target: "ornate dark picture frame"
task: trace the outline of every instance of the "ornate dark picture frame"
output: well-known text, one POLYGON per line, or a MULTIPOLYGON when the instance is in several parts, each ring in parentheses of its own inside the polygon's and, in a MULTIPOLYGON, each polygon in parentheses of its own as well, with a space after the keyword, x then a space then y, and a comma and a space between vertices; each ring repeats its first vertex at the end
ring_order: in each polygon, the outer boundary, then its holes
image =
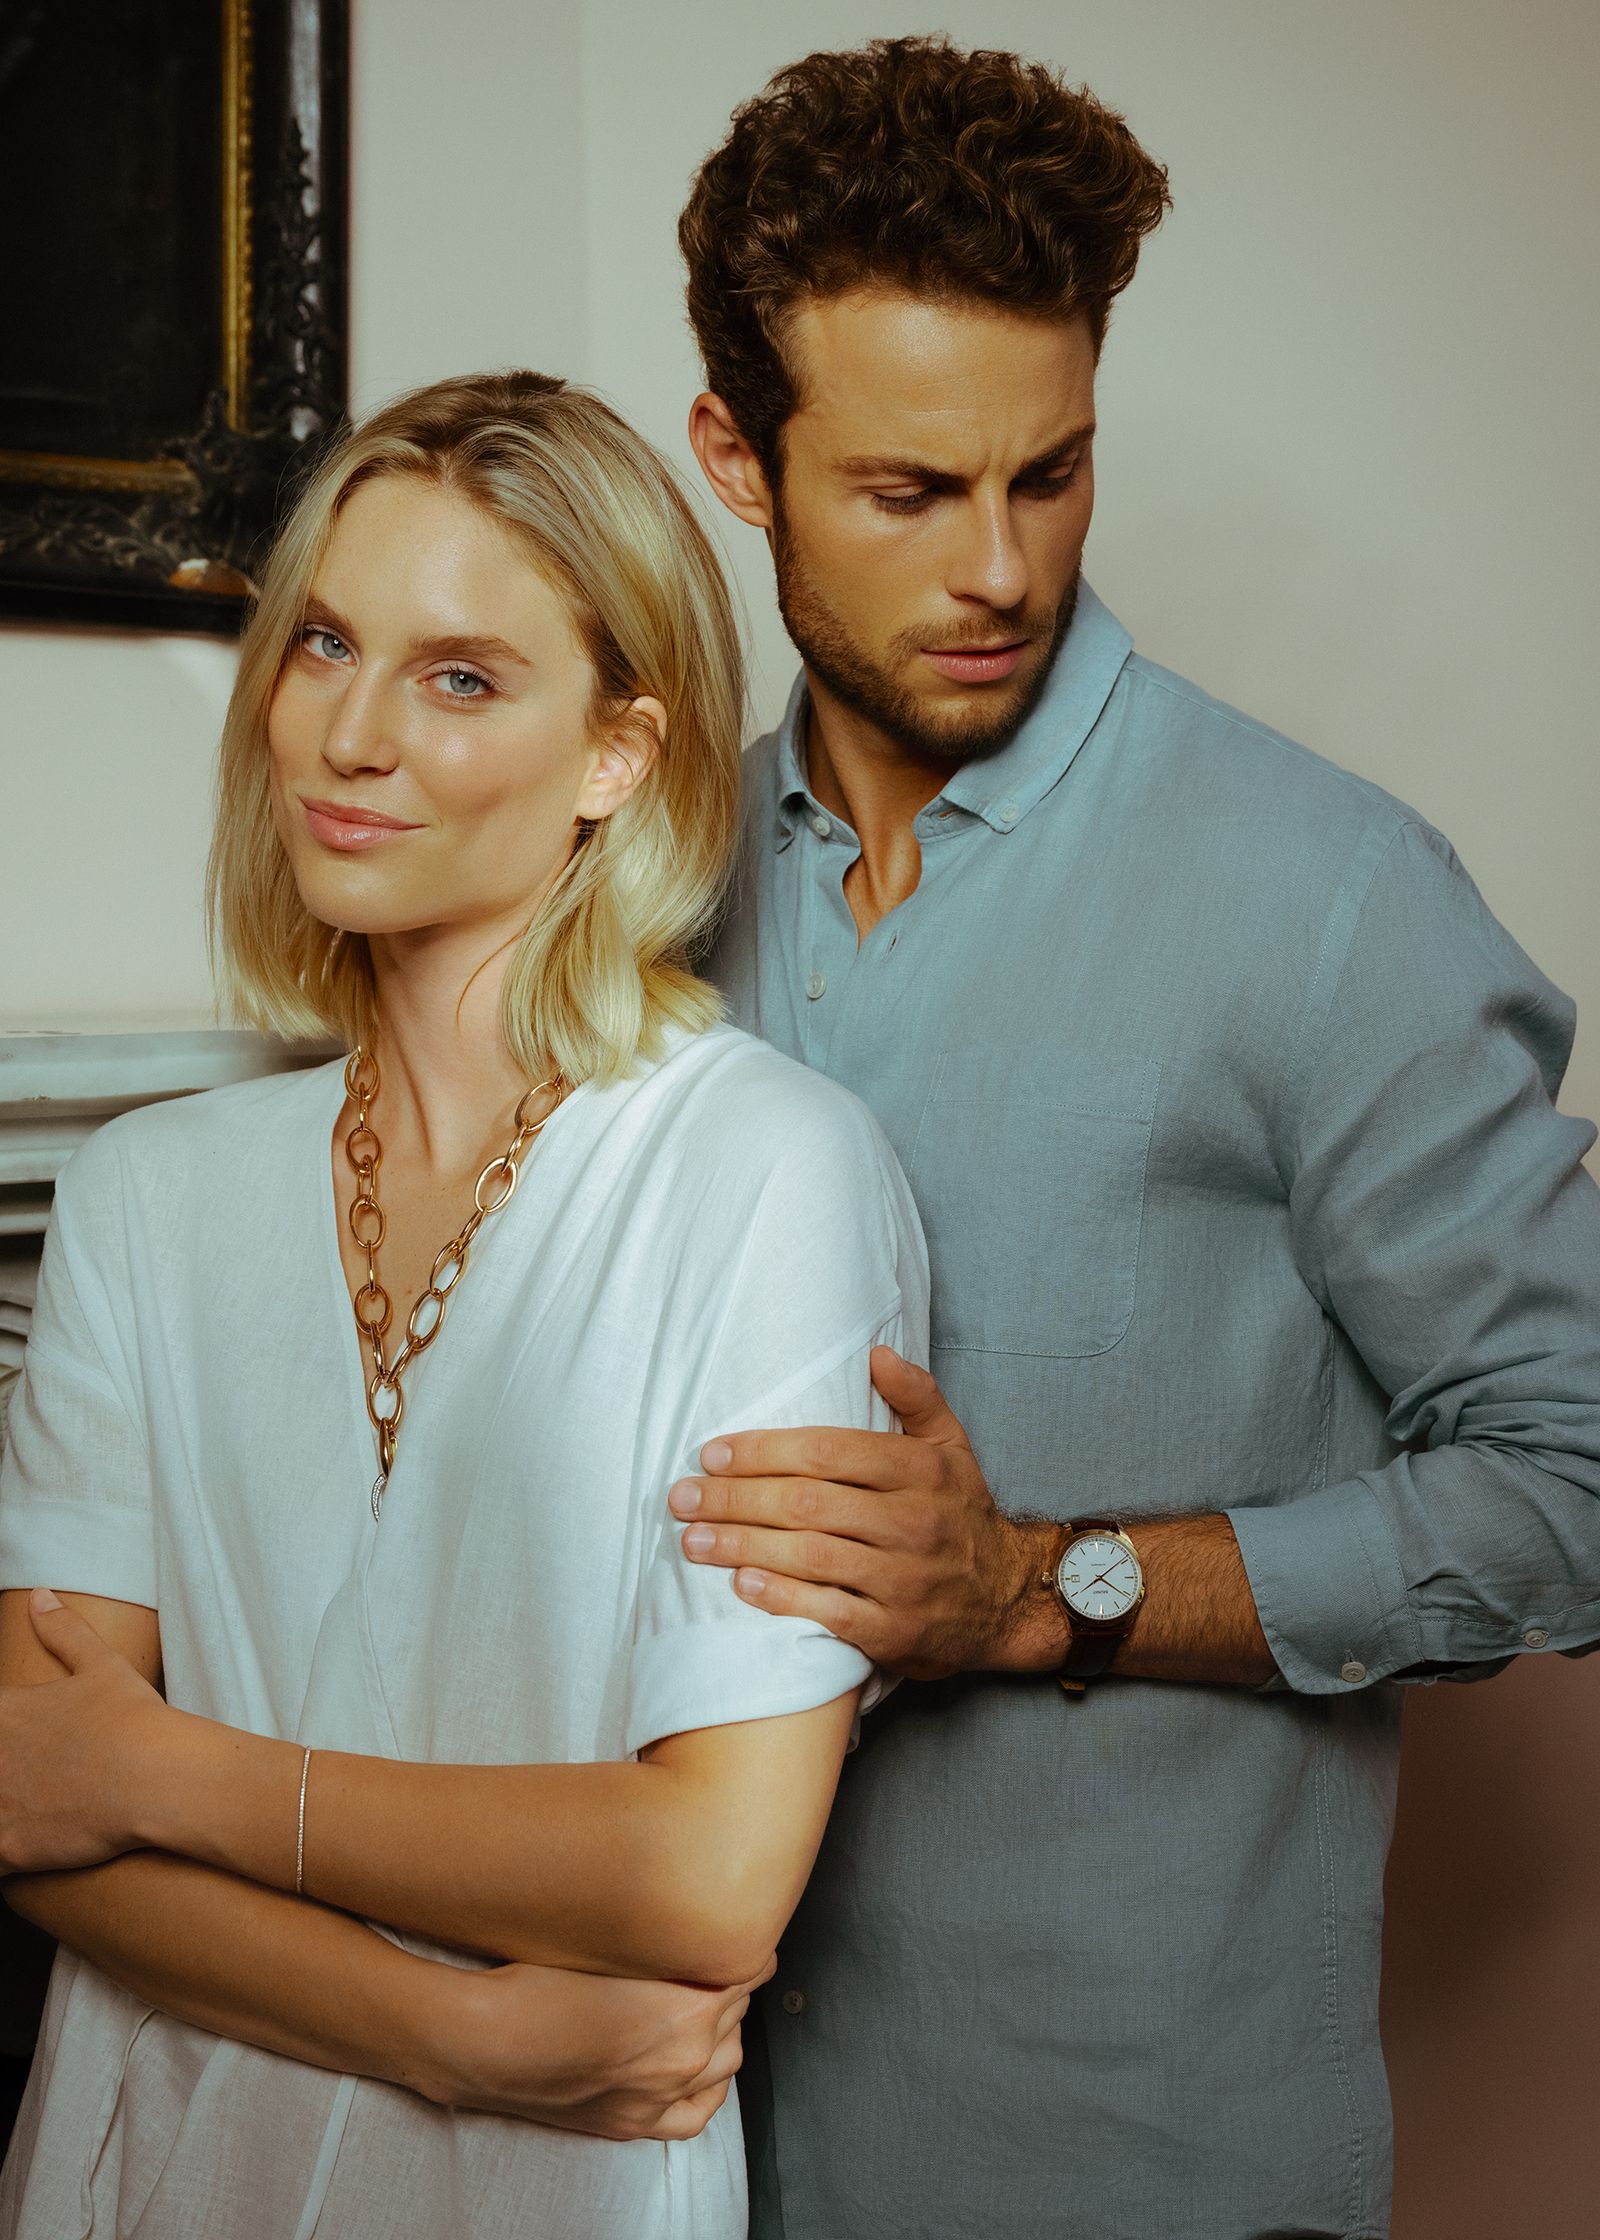
POLYGON ((343 417, 347 398, 348 0, 11 0, 0 17, 0 617, 235 633, 251 579, 301 467, 343 417))

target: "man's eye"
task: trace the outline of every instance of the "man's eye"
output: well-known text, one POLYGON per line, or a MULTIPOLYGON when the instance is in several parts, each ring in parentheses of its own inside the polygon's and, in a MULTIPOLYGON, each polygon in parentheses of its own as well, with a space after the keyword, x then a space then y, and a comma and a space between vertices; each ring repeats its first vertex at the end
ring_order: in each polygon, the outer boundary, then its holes
POLYGON ((935 495, 933 491, 926 489, 902 495, 894 495, 872 492, 873 503, 881 510, 900 515, 918 513, 931 504, 935 495))
POLYGON ((1051 476, 1041 476, 1020 486, 1025 494, 1048 499, 1058 497, 1072 488, 1078 479, 1078 468, 1076 463, 1070 468, 1051 476))

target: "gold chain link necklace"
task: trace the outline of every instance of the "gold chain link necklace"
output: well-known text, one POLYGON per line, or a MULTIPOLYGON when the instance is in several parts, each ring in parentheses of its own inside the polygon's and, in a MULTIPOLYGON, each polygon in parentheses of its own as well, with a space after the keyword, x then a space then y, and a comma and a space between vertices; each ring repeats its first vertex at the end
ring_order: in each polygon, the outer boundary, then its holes
POLYGON ((441 1330, 451 1295, 465 1270, 471 1245, 485 1219, 508 1204, 517 1187, 522 1159, 568 1091, 562 1074, 529 1088, 519 1100, 513 1117, 514 1135, 506 1150, 483 1167, 474 1189, 474 1209, 456 1235, 435 1255, 429 1281, 409 1312, 404 1340, 391 1362, 385 1358, 384 1336, 392 1320, 392 1302, 379 1277, 377 1255, 386 1233, 386 1219, 375 1189, 383 1152, 369 1115, 382 1081, 374 1052, 359 1045, 346 1063, 345 1086, 359 1117, 345 1139, 345 1151, 358 1182, 347 1213, 351 1233, 366 1259, 367 1277, 351 1301, 359 1333, 369 1340, 375 1367, 366 1385, 366 1409, 377 1436, 380 1469, 370 1494, 374 1520, 380 1519, 384 1491, 393 1465, 405 1402, 401 1377, 441 1330), (556 1092, 556 1103, 536 1122, 527 1117, 530 1103, 547 1090, 556 1092))

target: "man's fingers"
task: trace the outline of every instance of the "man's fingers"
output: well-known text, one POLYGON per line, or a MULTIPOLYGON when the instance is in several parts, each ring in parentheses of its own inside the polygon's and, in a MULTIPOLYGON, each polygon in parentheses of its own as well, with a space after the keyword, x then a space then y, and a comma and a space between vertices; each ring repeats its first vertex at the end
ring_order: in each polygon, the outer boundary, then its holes
POLYGON ((897 1432, 876 1433, 834 1426, 738 1432, 709 1442, 700 1453, 701 1471, 714 1478, 802 1478, 877 1490, 933 1481, 939 1459, 897 1432))
POLYGON ((810 1532, 878 1547, 915 1547, 916 1536, 896 1501, 883 1492, 806 1478, 709 1477, 680 1480, 669 1489, 669 1506, 680 1521, 758 1527, 790 1533, 810 1532))
POLYGON ((965 1429, 947 1403, 938 1384, 929 1371, 907 1360, 887 1345, 872 1349, 871 1372, 875 1389, 900 1418, 904 1435, 938 1444, 968 1444, 965 1429))
POLYGON ((776 1570, 801 1581, 845 1587, 856 1594, 871 1593, 884 1579, 884 1559, 882 1552, 862 1542, 813 1532, 775 1530, 739 1525, 714 1525, 699 1521, 685 1529, 682 1538, 685 1554, 696 1563, 730 1569, 776 1570))
POLYGON ((752 1606, 780 1615, 810 1619, 876 1661, 881 1661, 874 1646, 883 1623, 880 1606, 865 1596, 806 1582, 773 1571, 745 1568, 734 1574, 734 1590, 752 1606))

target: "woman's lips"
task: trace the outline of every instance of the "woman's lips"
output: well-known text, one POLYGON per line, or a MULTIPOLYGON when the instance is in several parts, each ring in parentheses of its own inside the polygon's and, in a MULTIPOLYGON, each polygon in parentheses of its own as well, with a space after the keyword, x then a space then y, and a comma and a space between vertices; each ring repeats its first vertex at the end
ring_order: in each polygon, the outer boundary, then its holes
POLYGON ((1011 674, 1027 651, 1027 640, 992 648, 975 648, 948 650, 923 649, 925 657, 946 676, 954 681, 979 684, 1002 680, 1011 674))
POLYGON ((303 799, 302 805, 308 828, 314 838, 329 848, 346 852, 359 851, 421 827, 385 817, 364 808, 303 799))

